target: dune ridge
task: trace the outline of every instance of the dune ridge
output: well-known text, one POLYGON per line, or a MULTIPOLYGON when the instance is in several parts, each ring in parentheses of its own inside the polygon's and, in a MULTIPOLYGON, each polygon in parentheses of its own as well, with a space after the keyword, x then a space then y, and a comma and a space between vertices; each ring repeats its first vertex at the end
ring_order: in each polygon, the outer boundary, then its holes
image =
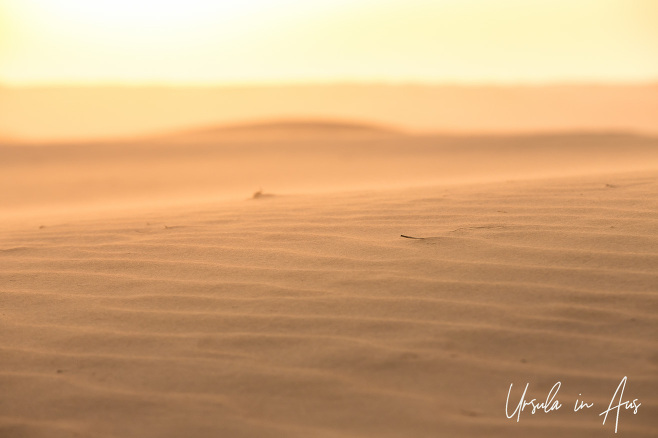
POLYGON ((285 119, 271 119, 221 125, 210 126, 182 131, 183 134, 188 133, 192 134, 203 133, 219 134, 240 131, 250 134, 260 131, 308 131, 322 135, 327 135, 327 133, 345 131, 351 132, 358 131, 372 131, 395 132, 393 128, 382 125, 341 119, 310 119, 289 118, 285 119))
POLYGON ((19 144, 0 144, 0 219, 21 221, 28 217, 46 220, 56 214, 65 216, 77 212, 105 209, 109 213, 127 207, 154 206, 244 199, 259 190, 276 194, 322 193, 444 184, 456 184, 618 172, 643 171, 658 168, 658 138, 621 133, 584 133, 572 132, 519 135, 471 136, 417 135, 354 123, 288 120, 285 124, 281 122, 230 129, 212 129, 123 142, 19 144))
POLYGON ((363 84, 337 83, 280 86, 190 87, 89 86, 33 87, 0 87, 0 126, 11 127, 10 136, 30 142, 57 141, 85 141, 130 136, 214 124, 229 124, 252 120, 263 120, 303 116, 307 118, 363 120, 422 133, 515 134, 548 131, 627 131, 653 135, 658 134, 658 83, 620 84, 469 85, 445 84, 363 84))
POLYGON ((139 140, 146 141, 156 141, 185 144, 203 142, 271 142, 284 143, 314 140, 324 142, 340 140, 360 140, 397 137, 404 136, 403 131, 392 126, 341 119, 312 119, 286 118, 284 119, 270 119, 220 125, 211 125, 157 135, 144 136, 139 140))

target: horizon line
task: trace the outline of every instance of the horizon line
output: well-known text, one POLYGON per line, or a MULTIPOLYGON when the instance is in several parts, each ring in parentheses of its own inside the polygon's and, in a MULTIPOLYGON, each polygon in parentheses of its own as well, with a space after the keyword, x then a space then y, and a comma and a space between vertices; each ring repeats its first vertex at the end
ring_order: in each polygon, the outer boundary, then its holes
POLYGON ((227 81, 208 82, 200 81, 119 81, 113 80, 81 81, 17 82, 0 80, 0 88, 28 89, 41 88, 255 88, 288 87, 339 86, 389 86, 393 87, 414 86, 437 87, 462 87, 466 88, 493 87, 507 88, 512 87, 529 87, 578 86, 649 86, 658 85, 658 77, 650 79, 636 80, 610 80, 598 79, 594 80, 578 79, 538 80, 497 80, 485 81, 455 80, 376 80, 354 79, 317 80, 227 81))

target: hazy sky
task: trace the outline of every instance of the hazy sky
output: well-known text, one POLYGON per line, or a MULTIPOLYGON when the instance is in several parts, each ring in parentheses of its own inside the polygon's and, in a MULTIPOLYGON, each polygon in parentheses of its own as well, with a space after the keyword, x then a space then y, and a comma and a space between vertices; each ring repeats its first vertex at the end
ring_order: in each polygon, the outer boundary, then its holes
POLYGON ((658 79, 658 0, 223 0, 0 0, 0 83, 11 84, 100 82, 123 83, 223 83, 349 81, 515 82, 576 81, 645 81, 658 79))

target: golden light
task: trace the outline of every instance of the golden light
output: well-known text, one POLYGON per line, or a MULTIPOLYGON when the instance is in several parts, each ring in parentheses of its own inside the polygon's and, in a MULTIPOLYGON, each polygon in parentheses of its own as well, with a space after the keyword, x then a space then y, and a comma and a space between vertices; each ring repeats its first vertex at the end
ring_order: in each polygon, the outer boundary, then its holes
POLYGON ((0 0, 0 81, 12 83, 57 82, 143 82, 204 83, 338 80, 483 82, 591 80, 646 80, 658 77, 658 30, 653 24, 658 17, 656 3, 649 0, 433 0, 313 0, 93 0, 0 0))

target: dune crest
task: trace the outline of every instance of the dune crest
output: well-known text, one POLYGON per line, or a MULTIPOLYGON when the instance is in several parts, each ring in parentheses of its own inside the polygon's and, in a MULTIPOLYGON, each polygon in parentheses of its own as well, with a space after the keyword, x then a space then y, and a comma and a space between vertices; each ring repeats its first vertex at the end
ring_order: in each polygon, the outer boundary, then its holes
POLYGON ((310 119, 289 118, 260 121, 247 122, 190 129, 152 137, 166 141, 177 141, 181 142, 192 141, 284 141, 315 140, 356 139, 378 138, 399 135, 404 135, 399 130, 385 126, 346 120, 310 119))
POLYGON ((0 87, 0 126, 12 127, 12 136, 29 142, 114 139, 198 126, 224 125, 246 120, 273 120, 298 116, 315 119, 339 119, 371 121, 415 132, 435 132, 465 134, 514 134, 552 131, 627 131, 654 135, 658 134, 655 121, 658 117, 658 83, 624 84, 505 85, 359 84, 337 84, 225 87, 134 87, 106 86, 92 87, 0 87))
POLYGON ((415 135, 358 124, 293 122, 284 123, 248 125, 199 134, 186 134, 120 142, 28 145, 0 144, 0 202, 3 206, 0 217, 47 217, 55 212, 75 212, 81 209, 110 211, 135 206, 176 205, 246 198, 261 186, 276 194, 323 193, 445 184, 456 184, 658 169, 658 138, 619 133, 561 133, 514 136, 463 136, 415 135))

